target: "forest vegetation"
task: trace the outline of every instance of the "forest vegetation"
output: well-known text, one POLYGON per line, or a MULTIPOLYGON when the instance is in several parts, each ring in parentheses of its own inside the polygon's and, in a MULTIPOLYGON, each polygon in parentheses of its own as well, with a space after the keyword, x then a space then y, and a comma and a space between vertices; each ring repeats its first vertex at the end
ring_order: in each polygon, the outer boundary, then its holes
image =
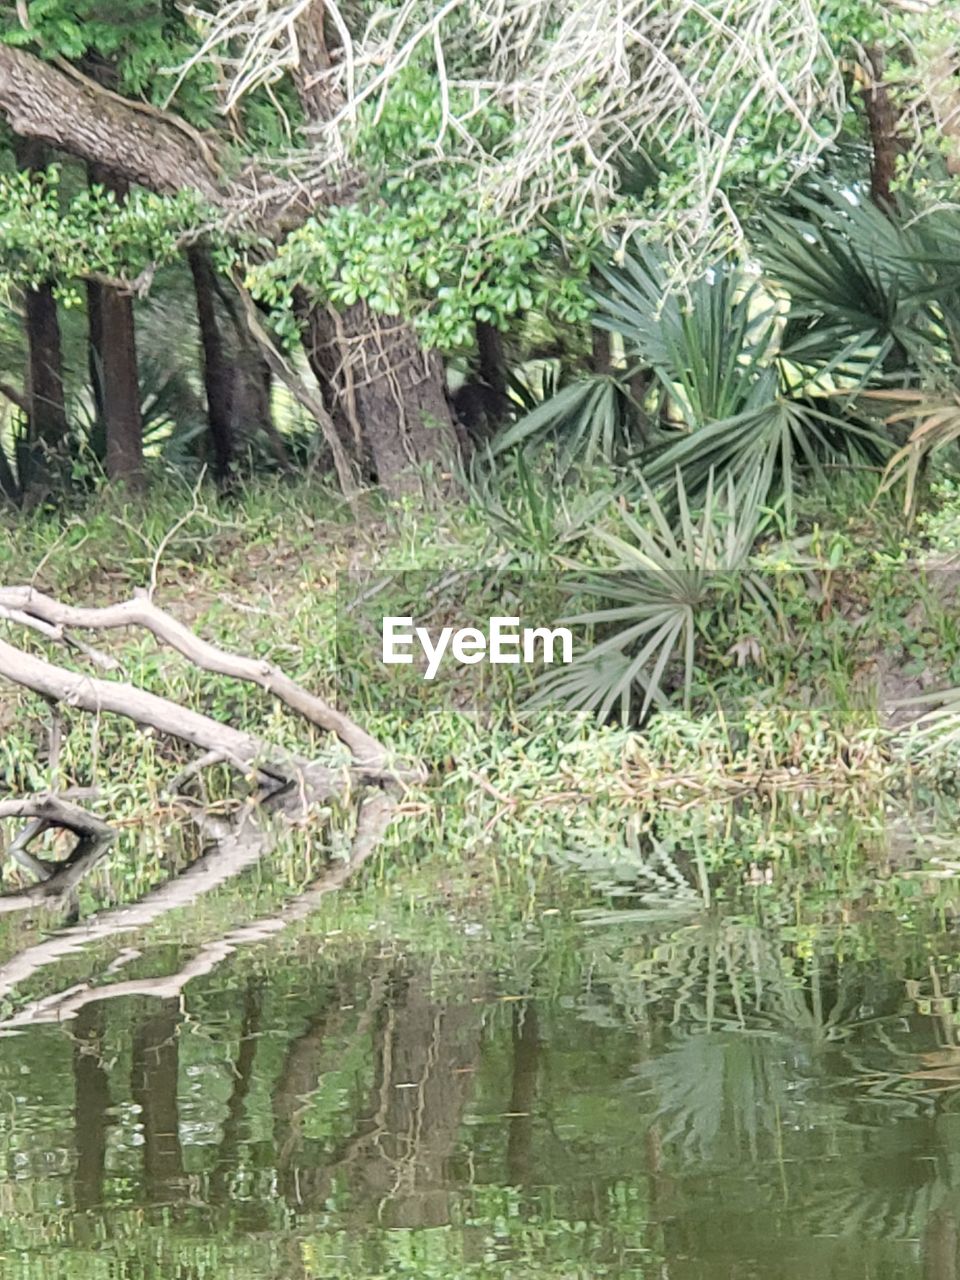
MULTIPOLYGON (((591 863, 584 851, 608 846, 624 858, 666 807, 747 796, 802 805, 822 791, 863 804, 952 786, 960 724, 960 633, 951 563, 960 541, 960 270, 960 86, 953 7, 916 0, 546 3, 289 0, 17 0, 0 17, 0 817, 9 822, 9 911, 67 900, 72 912, 143 895, 168 876, 164 824, 209 819, 261 802, 355 835, 358 857, 370 856, 394 805, 393 840, 453 841, 464 856, 493 847, 501 867, 591 863), (537 682, 475 674, 425 695, 414 679, 386 682, 360 637, 370 609, 493 612, 506 582, 542 620, 577 615, 591 639, 574 663, 537 682), (65 863, 31 853, 50 827, 78 837, 65 863)), ((261 855, 230 830, 238 873, 261 855)))

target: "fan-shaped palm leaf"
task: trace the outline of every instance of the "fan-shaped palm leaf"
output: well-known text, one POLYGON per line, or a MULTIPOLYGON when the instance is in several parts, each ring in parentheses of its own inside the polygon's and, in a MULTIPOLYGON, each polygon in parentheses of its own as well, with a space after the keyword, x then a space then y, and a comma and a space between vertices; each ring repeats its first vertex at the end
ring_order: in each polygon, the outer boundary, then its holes
POLYGON ((679 402, 684 418, 692 425, 732 416, 760 402, 768 393, 763 377, 775 337, 775 317, 770 302, 760 295, 757 284, 724 263, 713 266, 681 293, 652 248, 638 241, 625 256, 621 265, 600 270, 609 288, 597 296, 596 326, 620 333, 627 353, 652 369, 669 397, 679 402))
POLYGON ((559 697, 575 708, 593 711, 605 719, 617 708, 623 721, 645 718, 652 704, 666 702, 665 675, 674 659, 682 663, 684 700, 689 705, 694 675, 697 632, 722 598, 744 592, 766 608, 773 608, 772 598, 760 579, 744 570, 761 524, 762 477, 756 475, 739 490, 730 477, 715 496, 712 477, 707 482, 704 505, 700 513, 691 512, 681 477, 676 480, 680 527, 676 533, 650 488, 643 486, 650 525, 624 512, 625 538, 597 529, 595 537, 614 554, 610 572, 590 573, 565 585, 572 598, 600 600, 601 606, 562 620, 567 624, 597 628, 604 637, 589 650, 542 680, 541 696, 559 697))
POLYGON ((877 463, 889 452, 885 440, 867 427, 825 412, 811 402, 778 397, 728 419, 713 422, 683 436, 644 466, 644 476, 650 484, 659 485, 681 473, 688 493, 696 496, 704 491, 710 476, 730 477, 741 485, 757 475, 763 500, 768 497, 776 479, 778 489, 784 496, 786 518, 792 523, 792 502, 797 468, 804 467, 817 474, 823 462, 832 458, 851 460, 857 458, 877 463))

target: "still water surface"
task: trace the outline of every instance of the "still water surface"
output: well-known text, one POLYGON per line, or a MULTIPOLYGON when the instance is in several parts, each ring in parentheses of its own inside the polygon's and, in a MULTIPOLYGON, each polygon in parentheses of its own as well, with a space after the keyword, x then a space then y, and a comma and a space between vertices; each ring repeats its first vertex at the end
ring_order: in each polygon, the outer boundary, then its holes
MULTIPOLYGON (((761 888, 749 913, 712 909, 595 924, 547 916, 493 946, 481 923, 450 922, 451 946, 385 943, 338 949, 315 932, 236 953, 170 1000, 139 995, 89 1003, 69 1023, 35 1025, 0 1038, 0 1277, 147 1280, 352 1277, 645 1278, 697 1280, 956 1280, 960 1221, 960 1069, 956 1009, 960 970, 948 886, 904 902, 847 904, 813 928, 761 888)), ((185 960, 169 942, 146 959, 159 972, 185 960)))

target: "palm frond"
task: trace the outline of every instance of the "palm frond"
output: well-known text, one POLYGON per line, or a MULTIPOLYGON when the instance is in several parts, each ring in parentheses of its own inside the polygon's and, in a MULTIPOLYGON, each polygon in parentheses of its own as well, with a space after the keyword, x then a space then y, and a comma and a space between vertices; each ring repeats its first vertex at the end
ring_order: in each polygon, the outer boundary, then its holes
POLYGON ((904 422, 916 423, 907 441, 889 460, 881 482, 880 492, 885 492, 904 480, 904 511, 908 516, 915 510, 917 482, 923 466, 932 455, 960 439, 960 394, 955 392, 938 394, 907 388, 867 392, 864 397, 898 407, 885 419, 889 426, 904 422))
POLYGON ((499 433, 492 443, 493 454, 502 454, 520 445, 554 439, 558 446, 558 463, 561 473, 566 473, 576 462, 588 466, 597 461, 610 462, 634 447, 641 415, 630 394, 626 379, 608 375, 593 375, 567 385, 499 433))
MULTIPOLYGON (((646 521, 628 512, 622 513, 623 537, 599 528, 595 537, 613 556, 607 571, 592 571, 564 585, 571 599, 600 602, 561 621, 570 626, 589 626, 600 639, 586 652, 542 679, 538 698, 559 697, 574 709, 589 710, 605 720, 616 710, 624 723, 644 720, 652 705, 667 703, 667 671, 679 665, 685 706, 689 706, 694 678, 697 639, 710 613, 725 597, 744 591, 747 561, 763 521, 760 477, 756 475, 738 488, 731 476, 715 491, 712 477, 708 480, 701 510, 691 510, 680 475, 676 479, 679 519, 676 531, 649 486, 643 485, 646 521)), ((749 592, 761 605, 773 603, 762 590, 749 592)))
POLYGON ((775 317, 771 304, 760 295, 757 284, 726 263, 710 267, 681 294, 672 283, 663 264, 650 246, 638 242, 625 254, 621 265, 600 269, 609 289, 595 296, 597 306, 596 325, 621 334, 627 355, 637 358, 642 365, 651 367, 670 399, 678 401, 684 418, 692 425, 735 415, 757 402, 758 386, 769 359, 775 335, 775 317))
POLYGON ((862 387, 877 379, 890 364, 929 359, 937 340, 937 318, 927 293, 931 277, 922 260, 926 244, 923 235, 907 219, 888 216, 868 200, 857 200, 845 192, 822 186, 809 195, 793 197, 804 216, 771 215, 767 220, 763 257, 769 275, 790 294, 790 318, 780 347, 784 357, 803 365, 816 367, 820 374, 848 378, 862 387))
POLYGON ((655 487, 669 482, 680 473, 687 493, 696 498, 704 493, 712 475, 742 484, 757 476, 762 501, 770 501, 782 493, 788 525, 793 521, 793 496, 799 470, 806 469, 819 475, 823 463, 831 459, 877 463, 889 453, 885 440, 876 432, 845 417, 827 413, 810 400, 793 400, 780 396, 731 418, 712 422, 682 436, 643 466, 646 481, 655 487))

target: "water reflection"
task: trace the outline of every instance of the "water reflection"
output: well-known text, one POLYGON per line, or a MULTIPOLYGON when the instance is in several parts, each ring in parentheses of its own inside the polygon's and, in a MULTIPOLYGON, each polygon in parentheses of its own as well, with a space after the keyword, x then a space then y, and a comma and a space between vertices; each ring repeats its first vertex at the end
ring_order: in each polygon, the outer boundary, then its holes
POLYGON ((880 911, 818 933, 780 911, 598 929, 577 938, 573 964, 568 933, 517 940, 517 958, 459 944, 455 962, 375 950, 334 966, 306 946, 255 967, 240 953, 169 1001, 136 996, 85 1005, 73 1023, 27 1029, 0 1042, 0 1277, 158 1280, 173 1277, 538 1277, 669 1276, 671 1280, 956 1280, 960 1215, 960 950, 942 904, 921 902, 912 913, 880 911))

